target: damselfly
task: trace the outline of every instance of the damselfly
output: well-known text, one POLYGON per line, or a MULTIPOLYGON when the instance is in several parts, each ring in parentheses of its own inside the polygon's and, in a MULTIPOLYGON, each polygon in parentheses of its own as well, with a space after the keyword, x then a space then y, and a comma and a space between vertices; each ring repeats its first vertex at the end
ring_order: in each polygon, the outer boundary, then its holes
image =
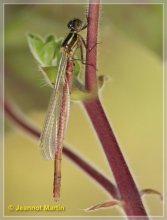
POLYGON ((84 25, 80 19, 75 18, 69 22, 67 26, 70 30, 69 34, 67 36, 64 40, 61 47, 62 51, 62 55, 60 61, 56 78, 53 87, 53 91, 51 96, 47 114, 42 132, 40 139, 41 142, 40 145, 43 156, 47 159, 54 159, 55 161, 54 183, 53 190, 53 196, 55 200, 59 200, 60 196, 61 176, 61 166, 62 150, 64 134, 67 125, 69 113, 70 101, 70 80, 69 73, 66 72, 67 66, 69 62, 73 62, 75 52, 78 47, 81 51, 81 60, 83 64, 83 54, 82 45, 86 46, 85 42, 79 32, 87 27, 87 24, 84 25))

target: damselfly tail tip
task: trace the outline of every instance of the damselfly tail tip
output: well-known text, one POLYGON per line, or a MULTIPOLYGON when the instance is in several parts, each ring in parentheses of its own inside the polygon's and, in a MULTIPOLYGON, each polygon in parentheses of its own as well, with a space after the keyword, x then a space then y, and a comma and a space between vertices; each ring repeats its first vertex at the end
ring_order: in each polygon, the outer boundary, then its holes
POLYGON ((57 187, 58 186, 54 187, 53 192, 53 198, 55 202, 58 202, 60 199, 60 187, 57 188, 57 187))
POLYGON ((56 203, 57 202, 60 200, 60 195, 56 193, 53 195, 53 198, 56 203))

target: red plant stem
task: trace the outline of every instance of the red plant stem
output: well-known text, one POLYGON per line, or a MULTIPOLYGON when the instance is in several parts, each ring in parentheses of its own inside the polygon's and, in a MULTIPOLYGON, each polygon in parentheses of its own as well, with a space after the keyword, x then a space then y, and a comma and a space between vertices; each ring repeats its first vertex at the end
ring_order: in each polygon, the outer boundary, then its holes
POLYGON ((89 65, 86 65, 86 73, 90 73, 89 74, 85 74, 85 84, 86 88, 88 91, 92 91, 97 89, 96 70, 96 63, 97 45, 97 35, 98 27, 99 9, 99 0, 90 0, 90 5, 88 13, 88 19, 87 38, 87 48, 86 59, 86 63, 89 65), (93 37, 92 38, 92 33, 97 33, 93 35, 93 37), (91 4, 92 3, 94 4, 91 4))
POLYGON ((127 166, 126 162, 122 154, 114 134, 103 109, 99 99, 97 98, 89 102, 85 102, 84 105, 87 112, 95 129, 99 139, 103 147, 103 149, 108 160, 109 164, 114 176, 121 196, 121 201, 122 199, 125 203, 124 209, 128 216, 142 216, 146 215, 140 196, 134 181, 127 166))
MULTIPOLYGON (((76 154, 71 150, 68 147, 64 146, 63 149, 63 154, 69 158, 88 175, 96 182, 105 190, 114 197, 114 198, 119 199, 119 198, 116 187, 102 174, 93 167, 86 162, 86 161, 76 154)), ((32 135, 33 137, 38 138, 40 137, 40 132, 35 128, 30 125, 24 117, 20 117, 17 112, 13 109, 12 108, 7 101, 4 103, 5 116, 6 116, 11 119, 14 123, 22 129, 28 134, 32 135)))
MULTIPOLYGON (((94 128, 101 143, 107 159, 116 181, 119 191, 121 198, 124 202, 124 209, 128 217, 129 216, 144 216, 143 219, 148 219, 147 215, 141 200, 140 195, 134 181, 128 168, 125 160, 122 154, 119 146, 111 127, 106 116, 102 106, 98 97, 97 97, 89 101, 85 101, 83 104, 89 116, 94 128)), ((89 5, 88 24, 87 44, 90 48, 97 42, 98 24, 99 4, 90 4, 95 1, 91 0, 89 5)), ((96 86, 96 68, 91 67, 93 66, 96 67, 96 47, 91 52, 87 51, 86 58, 87 63, 91 63, 92 66, 86 68, 86 87, 91 93, 96 86)))

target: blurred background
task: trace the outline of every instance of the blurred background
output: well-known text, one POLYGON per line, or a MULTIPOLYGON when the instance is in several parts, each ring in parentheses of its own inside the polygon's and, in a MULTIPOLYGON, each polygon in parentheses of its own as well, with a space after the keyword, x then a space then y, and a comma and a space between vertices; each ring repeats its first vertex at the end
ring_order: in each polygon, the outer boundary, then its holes
MULTIPOLYGON (((104 88, 100 92, 100 97, 107 115, 114 131, 126 160, 139 189, 151 188, 163 193, 163 67, 162 63, 163 37, 163 4, 125 4, 103 4, 100 11, 99 33, 98 58, 98 74, 105 74, 110 76, 111 80, 105 84, 104 88)), ((62 167, 62 178, 61 199, 58 204, 65 206, 65 212, 10 212, 7 208, 9 204, 18 205, 40 205, 44 204, 55 205, 52 196, 53 168, 53 161, 45 161, 40 154, 39 142, 18 129, 5 118, 5 190, 4 194, 5 204, 5 215, 46 215, 75 216, 122 216, 123 214, 119 208, 105 209, 90 213, 86 213, 83 209, 104 201, 110 198, 104 191, 81 170, 67 158, 63 156, 62 167)), ((42 5, 28 4, 9 5, 4 5, 5 29, 5 97, 13 106, 17 106, 36 127, 41 129, 45 116, 51 91, 49 87, 41 87, 42 76, 38 69, 38 65, 30 53, 26 38, 26 33, 30 32, 45 36, 52 34, 58 37, 64 37, 68 32, 66 25, 69 20, 76 17, 86 21, 86 5, 64 4, 42 5)), ((88 161, 111 180, 115 182, 108 165, 104 154, 93 129, 81 105, 77 103, 71 103, 70 119, 64 141, 76 152, 88 161)), ((163 204, 156 195, 148 195, 142 198, 150 216, 163 216, 163 204)), ((86 36, 85 30, 82 37, 86 36)))

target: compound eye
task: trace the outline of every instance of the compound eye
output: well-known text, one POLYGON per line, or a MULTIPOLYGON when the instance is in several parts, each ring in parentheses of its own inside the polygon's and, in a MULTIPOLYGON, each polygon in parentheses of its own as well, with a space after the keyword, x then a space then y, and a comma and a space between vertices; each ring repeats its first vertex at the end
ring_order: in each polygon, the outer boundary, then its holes
POLYGON ((80 19, 74 18, 74 19, 69 21, 67 25, 67 26, 69 29, 78 31, 79 30, 82 28, 82 21, 80 19))
POLYGON ((69 29, 73 29, 73 20, 70 20, 67 25, 67 26, 69 29))
POLYGON ((76 30, 79 30, 82 26, 82 21, 79 19, 74 19, 73 21, 73 25, 76 30))

